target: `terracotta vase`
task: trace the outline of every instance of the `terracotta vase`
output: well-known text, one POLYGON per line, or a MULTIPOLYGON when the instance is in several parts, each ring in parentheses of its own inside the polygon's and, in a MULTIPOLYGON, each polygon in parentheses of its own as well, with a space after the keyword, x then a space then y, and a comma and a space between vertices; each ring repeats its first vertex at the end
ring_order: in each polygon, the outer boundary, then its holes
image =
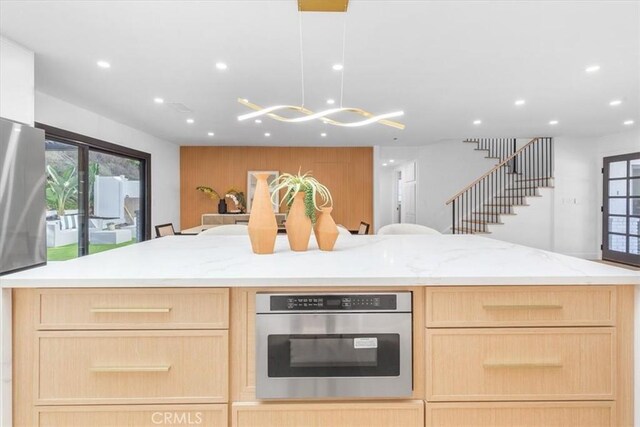
POLYGON ((268 187, 267 178, 270 175, 266 174, 255 174, 257 182, 251 209, 250 217, 248 225, 248 229, 252 247, 254 253, 259 254, 273 254, 277 232, 277 224, 268 187))
POLYGON ((336 224, 331 215, 332 207, 321 208, 314 229, 315 236, 320 250, 327 251, 332 251, 339 234, 336 224))
POLYGON ((303 192, 299 192, 295 197, 286 220, 285 226, 291 250, 296 251, 305 251, 307 250, 312 228, 311 220, 306 216, 305 211, 304 199, 305 195, 303 192))

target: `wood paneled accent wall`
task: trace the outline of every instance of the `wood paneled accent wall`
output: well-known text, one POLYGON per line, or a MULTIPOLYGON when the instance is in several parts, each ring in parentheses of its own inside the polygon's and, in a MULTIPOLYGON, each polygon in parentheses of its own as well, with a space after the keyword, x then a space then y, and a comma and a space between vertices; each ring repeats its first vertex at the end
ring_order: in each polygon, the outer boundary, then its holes
MULTIPOLYGON (((246 192, 247 184, 247 170, 276 170, 282 172, 296 173, 300 167, 304 173, 310 169, 316 178, 330 189, 334 200, 333 216, 337 224, 342 224, 350 229, 356 229, 361 221, 373 224, 373 147, 242 147, 219 146, 182 146, 180 151, 181 179, 181 229, 199 226, 202 213, 217 213, 217 204, 204 194, 195 190, 198 185, 210 186, 220 193, 233 187, 246 192)), ((282 206, 281 211, 286 211, 286 206, 282 206)))

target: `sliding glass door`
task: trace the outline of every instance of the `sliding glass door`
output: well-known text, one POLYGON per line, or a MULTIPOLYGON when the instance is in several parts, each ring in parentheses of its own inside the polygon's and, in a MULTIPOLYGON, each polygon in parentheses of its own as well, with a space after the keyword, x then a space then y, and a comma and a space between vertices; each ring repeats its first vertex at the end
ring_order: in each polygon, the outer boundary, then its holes
POLYGON ((47 207, 47 235, 48 261, 63 261, 136 243, 150 238, 150 155, 145 153, 43 125, 37 125, 46 131, 47 207))
POLYGON ((141 160, 124 156, 116 155, 89 149, 89 161, 88 165, 89 177, 88 207, 89 215, 89 253, 95 253, 114 248, 131 244, 144 239, 144 203, 142 203, 144 192, 143 168, 141 160))
POLYGON ((61 261, 79 257, 80 223, 82 217, 79 193, 80 184, 79 179, 79 148, 75 145, 47 138, 45 142, 46 193, 46 227, 47 261, 61 261))
POLYGON ((640 266, 640 153, 633 153, 629 154, 604 158, 603 174, 604 178, 603 188, 604 192, 603 211, 603 232, 602 259, 609 260, 640 266))

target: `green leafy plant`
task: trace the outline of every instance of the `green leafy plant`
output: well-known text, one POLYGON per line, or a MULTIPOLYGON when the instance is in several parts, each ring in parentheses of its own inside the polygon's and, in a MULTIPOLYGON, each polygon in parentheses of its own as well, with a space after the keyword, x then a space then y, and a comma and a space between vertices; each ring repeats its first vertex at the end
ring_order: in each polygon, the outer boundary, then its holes
POLYGON ((73 206, 77 206, 78 186, 77 169, 72 166, 66 169, 61 173, 54 169, 50 164, 45 167, 47 172, 46 197, 48 207, 56 210, 59 217, 65 215, 65 210, 73 206))
POLYGON ((333 204, 332 197, 327 187, 320 183, 317 179, 312 176, 310 171, 302 175, 300 171, 295 175, 287 173, 281 174, 277 179, 273 181, 270 187, 272 194, 272 200, 275 204, 275 196, 282 190, 286 190, 281 203, 285 203, 290 207, 298 193, 303 192, 304 196, 305 214, 315 225, 316 219, 316 212, 322 207, 333 204), (318 197, 321 201, 321 205, 318 206, 317 201, 318 197))
POLYGON ((220 195, 216 191, 209 187, 203 186, 197 186, 196 189, 208 195, 211 199, 215 201, 221 199, 220 195))

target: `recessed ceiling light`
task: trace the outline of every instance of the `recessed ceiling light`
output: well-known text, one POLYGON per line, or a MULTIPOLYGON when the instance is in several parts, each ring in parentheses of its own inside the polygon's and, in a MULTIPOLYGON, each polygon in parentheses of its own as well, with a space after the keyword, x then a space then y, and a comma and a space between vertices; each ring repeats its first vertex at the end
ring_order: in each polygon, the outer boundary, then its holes
POLYGON ((213 137, 214 136, 214 132, 209 132, 206 134, 210 137, 213 137))
POLYGON ((341 64, 334 64, 332 67, 332 69, 336 71, 340 71, 343 70, 343 65, 341 64))
POLYGON ((381 165, 386 167, 387 165, 387 163, 384 163, 381 165))
POLYGON ((154 102, 158 104, 162 104, 164 103, 164 99, 159 97, 155 97, 157 98, 154 98, 154 102))
POLYGON ((101 68, 106 69, 110 68, 110 63, 104 60, 98 60, 97 62, 97 66, 101 68))
POLYGON ((622 123, 625 125, 633 125, 634 123, 634 121, 632 120, 627 120, 622 123))
POLYGON ((188 124, 192 124, 194 123, 194 119, 190 118, 186 119, 186 121, 188 124))
POLYGON ((390 159, 389 162, 389 163, 393 163, 396 161, 394 159, 390 159))
POLYGON ((474 120, 473 123, 475 125, 479 125, 483 122, 480 120, 474 120))
POLYGON ((519 99, 514 102, 514 105, 519 106, 521 106, 525 104, 527 102, 523 99, 519 99))
POLYGON ((269 137, 272 135, 268 132, 267 132, 265 133, 264 134, 265 137, 269 137))
POLYGON ((598 71, 600 70, 600 66, 598 65, 592 65, 587 67, 586 66, 585 72, 589 73, 593 73, 598 71))
POLYGON ((619 106, 622 102, 622 100, 616 99, 617 100, 613 100, 608 104, 611 106, 619 106))
POLYGON ((333 99, 327 99, 326 103, 330 105, 331 105, 335 104, 335 100, 333 99))
POLYGON ((325 137, 328 135, 325 133, 321 133, 321 135, 320 133, 321 137, 325 137))
POLYGON ((262 120, 261 119, 257 119, 256 118, 255 123, 258 124, 262 123, 262 120))
POLYGON ((221 62, 217 62, 216 64, 216 68, 219 70, 226 70, 228 67, 226 63, 221 62))
POLYGON ((549 125, 557 125, 559 123, 558 120, 551 120, 550 122, 549 120, 549 125))

